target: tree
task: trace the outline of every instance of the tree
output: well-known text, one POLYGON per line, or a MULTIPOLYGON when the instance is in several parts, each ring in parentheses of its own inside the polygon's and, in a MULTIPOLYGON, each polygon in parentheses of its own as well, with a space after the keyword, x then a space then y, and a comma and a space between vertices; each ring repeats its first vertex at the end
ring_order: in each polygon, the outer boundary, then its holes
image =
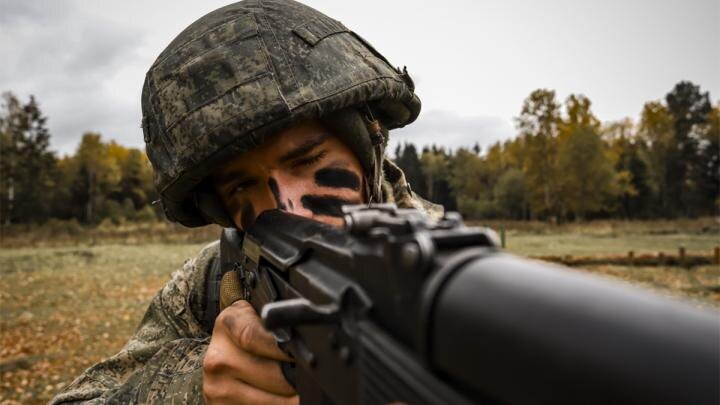
POLYGON ((555 97, 555 92, 551 90, 539 89, 531 93, 529 97, 524 101, 520 115, 516 120, 525 144, 524 172, 533 215, 553 216, 557 214, 555 172, 557 153, 557 139, 558 125, 560 121, 560 109, 555 97))
POLYGON ((456 198, 457 206, 461 214, 468 218, 478 218, 487 217, 489 207, 494 207, 492 199, 491 189, 488 189, 484 180, 486 172, 483 159, 472 151, 464 148, 459 148, 453 156, 448 175, 448 182, 453 194, 456 198))
POLYGON ((656 193, 656 188, 651 178, 648 148, 647 144, 637 137, 633 131, 634 126, 631 120, 626 119, 607 125, 603 130, 603 136, 609 145, 610 156, 616 170, 617 188, 620 214, 626 218, 648 217, 651 210, 653 201, 656 193))
POLYGON ((698 125, 696 133, 698 141, 698 151, 697 156, 694 162, 691 180, 696 192, 696 207, 699 213, 714 215, 718 215, 720 207, 720 105, 718 103, 710 112, 705 123, 698 125))
POLYGON ((396 150, 396 163, 403 171, 405 173, 406 179, 410 184, 413 191, 423 196, 428 196, 425 179, 422 171, 422 167, 415 145, 406 142, 402 147, 399 144, 396 150))
POLYGON ((493 193, 498 209, 504 217, 508 217, 514 219, 525 219, 528 211, 526 193, 525 179, 522 171, 516 168, 511 168, 502 174, 494 188, 493 193))
POLYGON ((671 205, 670 188, 668 184, 668 167, 670 154, 675 147, 675 141, 673 135, 673 120, 667 108, 661 102, 648 102, 643 107, 638 128, 638 141, 643 143, 647 151, 649 175, 654 192, 656 202, 652 205, 656 207, 654 215, 667 215, 672 210, 671 205))
POLYGON ((686 81, 682 81, 675 85, 671 92, 667 94, 665 99, 667 104, 668 110, 673 118, 674 142, 674 148, 670 149, 667 164, 666 180, 673 214, 680 213, 688 216, 691 212, 691 200, 695 198, 697 188, 692 180, 698 176, 697 171, 704 170, 696 165, 698 153, 699 140, 692 132, 694 126, 705 122, 711 110, 708 92, 702 93, 698 86, 686 81))
POLYGON ((81 220, 90 223, 94 223, 101 219, 97 211, 98 207, 104 205, 104 200, 116 190, 122 177, 119 165, 115 157, 108 152, 112 149, 103 143, 100 134, 88 132, 84 134, 74 157, 77 170, 73 187, 76 191, 76 203, 85 208, 81 220), (81 192, 82 187, 86 190, 81 192))
POLYGON ((605 146, 599 134, 600 125, 599 121, 592 112, 590 100, 581 95, 570 95, 566 101, 567 118, 560 123, 558 143, 556 179, 557 187, 557 199, 561 217, 566 218, 569 212, 582 221, 590 213, 609 208, 612 195, 616 194, 615 175, 611 161, 605 150, 605 146))
POLYGON ((51 217, 61 219, 77 219, 82 218, 83 211, 82 206, 78 206, 77 201, 79 197, 78 192, 86 192, 87 188, 79 190, 73 186, 76 180, 77 170, 75 160, 70 156, 63 156, 57 160, 57 179, 55 188, 52 193, 52 204, 51 217))
POLYGON ((516 168, 522 170, 525 166, 526 147, 523 137, 517 137, 517 138, 505 141, 503 145, 503 150, 504 160, 508 168, 516 168))
POLYGON ((50 214, 51 205, 50 190, 54 189, 56 160, 54 154, 48 150, 50 134, 46 126, 47 118, 43 115, 35 98, 31 95, 28 104, 22 104, 13 93, 6 92, 2 95, 3 103, 0 116, 0 186, 0 221, 4 224, 42 222, 46 220, 50 214))
POLYGON ((437 183, 447 175, 448 165, 444 153, 440 153, 438 149, 433 144, 433 150, 427 150, 422 153, 421 158, 422 170, 428 189, 427 197, 432 201, 436 201, 437 193, 437 183))
POLYGON ((600 122, 591 111, 591 101, 585 96, 581 94, 577 95, 571 94, 566 100, 565 104, 567 113, 567 119, 562 122, 562 125, 572 128, 587 128, 597 130, 600 128, 600 122))
POLYGON ((500 177, 508 168, 508 162, 506 158, 506 155, 500 142, 497 142, 489 147, 484 158, 486 165, 487 175, 486 181, 487 181, 486 185, 491 189, 496 184, 500 177))
POLYGON ((136 211, 140 209, 145 205, 151 204, 154 199, 155 193, 152 176, 152 170, 145 154, 139 150, 130 148, 126 158, 121 164, 122 179, 120 183, 124 198, 130 198, 136 211))
POLYGON ((558 154, 558 172, 563 173, 560 187, 564 207, 578 219, 582 220, 586 218, 589 213, 611 208, 612 197, 616 194, 616 189, 614 184, 615 176, 611 161, 604 152, 604 145, 598 134, 588 127, 579 127, 560 146, 558 154))

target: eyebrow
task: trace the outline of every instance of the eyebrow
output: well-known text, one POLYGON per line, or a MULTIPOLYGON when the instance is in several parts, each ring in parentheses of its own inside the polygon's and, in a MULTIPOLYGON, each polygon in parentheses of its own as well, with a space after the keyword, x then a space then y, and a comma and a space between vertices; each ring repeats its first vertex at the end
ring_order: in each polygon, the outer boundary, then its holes
MULTIPOLYGON (((324 143, 326 140, 329 134, 323 133, 307 140, 283 154, 278 160, 283 163, 296 159, 305 155, 324 143)), ((233 180, 240 178, 244 181, 251 179, 245 179, 246 175, 242 170, 232 170, 229 172, 213 176, 215 183, 223 186, 233 180)))
POLYGON ((243 182, 251 179, 248 178, 246 179, 246 175, 243 171, 239 170, 232 170, 229 172, 225 173, 217 175, 217 174, 213 176, 213 181, 221 187, 227 186, 232 180, 236 180, 240 178, 242 183, 243 182))
POLYGON ((303 156, 307 154, 317 147, 323 144, 327 140, 328 135, 324 133, 313 138, 309 139, 285 153, 279 158, 279 162, 284 163, 298 158, 303 156))

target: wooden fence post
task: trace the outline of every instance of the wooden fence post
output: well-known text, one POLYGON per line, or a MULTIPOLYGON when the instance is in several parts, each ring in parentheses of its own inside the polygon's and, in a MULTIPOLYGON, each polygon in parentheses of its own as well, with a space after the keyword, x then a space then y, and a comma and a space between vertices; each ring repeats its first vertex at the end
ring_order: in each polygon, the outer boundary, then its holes
POLYGON ((678 257, 679 265, 681 266, 685 266, 686 262, 686 252, 685 247, 681 245, 678 250, 678 257))

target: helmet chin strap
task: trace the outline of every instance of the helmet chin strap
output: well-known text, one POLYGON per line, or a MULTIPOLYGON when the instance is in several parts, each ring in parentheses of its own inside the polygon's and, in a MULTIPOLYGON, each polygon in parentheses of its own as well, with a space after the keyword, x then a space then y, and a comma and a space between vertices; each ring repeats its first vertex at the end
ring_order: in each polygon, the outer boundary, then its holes
POLYGON ((382 167, 384 155, 384 151, 387 143, 387 136, 383 132, 381 124, 374 116, 367 102, 364 106, 365 113, 364 120, 369 135, 373 150, 373 166, 371 174, 372 178, 369 182, 366 175, 366 191, 368 203, 382 203, 382 167))

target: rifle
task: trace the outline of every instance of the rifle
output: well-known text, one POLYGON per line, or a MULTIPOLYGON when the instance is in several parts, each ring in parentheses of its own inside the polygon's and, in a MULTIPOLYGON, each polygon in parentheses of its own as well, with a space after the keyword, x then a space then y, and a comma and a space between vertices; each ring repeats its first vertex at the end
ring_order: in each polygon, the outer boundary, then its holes
POLYGON ((448 213, 440 221, 432 221, 419 212, 385 205, 344 207, 346 227, 342 230, 305 218, 276 210, 263 212, 244 236, 238 230, 226 228, 221 238, 221 263, 224 271, 237 271, 242 295, 260 314, 265 327, 277 338, 279 345, 295 359, 294 371, 286 363, 282 370, 296 388, 303 404, 385 404, 395 402, 411 404, 531 403, 590 403, 717 404, 719 398, 720 326, 717 312, 701 309, 563 267, 516 257, 500 251, 495 233, 485 228, 465 227, 458 213, 448 213))

